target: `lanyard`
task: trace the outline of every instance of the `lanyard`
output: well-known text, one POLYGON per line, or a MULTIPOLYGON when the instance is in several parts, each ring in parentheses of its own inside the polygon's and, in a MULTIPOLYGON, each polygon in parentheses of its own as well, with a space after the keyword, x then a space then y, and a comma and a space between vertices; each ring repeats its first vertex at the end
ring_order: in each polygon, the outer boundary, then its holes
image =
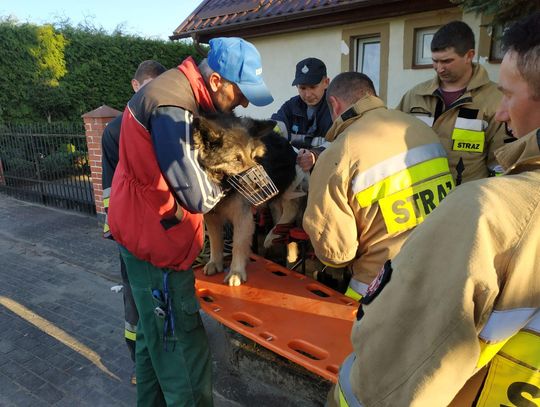
MULTIPOLYGON (((168 338, 174 337, 175 332, 173 308, 172 305, 172 299, 168 287, 168 278, 171 271, 163 271, 163 290, 155 289, 152 290, 152 296, 161 303, 153 310, 156 316, 164 320, 163 331, 163 345, 166 352, 168 351, 168 338)), ((174 353, 176 342, 173 342, 172 350, 174 353)))

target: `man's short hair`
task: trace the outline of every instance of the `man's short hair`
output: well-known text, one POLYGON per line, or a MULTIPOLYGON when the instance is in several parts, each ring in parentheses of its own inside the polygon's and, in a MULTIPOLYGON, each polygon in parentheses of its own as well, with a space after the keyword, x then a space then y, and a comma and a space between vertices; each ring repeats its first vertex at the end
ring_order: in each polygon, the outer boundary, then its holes
POLYGON ((502 40, 503 47, 506 51, 515 53, 517 60, 517 67, 521 75, 528 84, 533 96, 534 100, 540 100, 540 12, 536 12, 528 17, 518 21, 513 24, 504 32, 502 40))
MULTIPOLYGON (((202 77, 207 85, 208 85, 209 79, 210 77, 215 71, 209 66, 207 57, 205 58, 199 63, 198 67, 202 77)), ((221 79, 221 81, 226 87, 234 83, 226 79, 220 75, 221 79)))
POLYGON ((453 48, 458 55, 463 56, 471 49, 475 49, 475 40, 473 31, 467 24, 461 21, 453 21, 446 24, 437 30, 433 37, 431 44, 431 51, 434 52, 443 51, 449 48, 453 48))
POLYGON ((134 75, 134 79, 141 83, 145 80, 149 78, 155 78, 162 73, 166 71, 166 69, 163 65, 158 62, 154 60, 146 60, 141 62, 138 67, 134 75))
POLYGON ((363 73, 355 72, 345 72, 337 75, 330 83, 327 89, 327 101, 330 96, 336 97, 351 105, 353 104, 366 95, 371 95, 376 96, 376 92, 372 81, 368 76, 363 73))

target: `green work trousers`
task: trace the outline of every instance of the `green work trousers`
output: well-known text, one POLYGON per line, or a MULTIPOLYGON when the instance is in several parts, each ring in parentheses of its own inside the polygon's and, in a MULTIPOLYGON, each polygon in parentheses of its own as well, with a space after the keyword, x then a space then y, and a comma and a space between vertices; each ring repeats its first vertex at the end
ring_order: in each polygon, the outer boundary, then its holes
POLYGON ((155 267, 149 263, 138 259, 121 246, 121 255, 125 262, 130 283, 139 315, 139 321, 137 326, 136 351, 137 407, 165 406, 170 407, 213 407, 211 373, 211 361, 207 338, 199 312, 199 304, 195 294, 194 276, 192 270, 184 271, 172 271, 168 277, 168 290, 171 297, 174 317, 174 335, 168 335, 166 339, 167 349, 164 348, 164 320, 154 313, 155 308, 163 304, 151 294, 153 289, 163 290, 163 274, 169 270, 155 267))

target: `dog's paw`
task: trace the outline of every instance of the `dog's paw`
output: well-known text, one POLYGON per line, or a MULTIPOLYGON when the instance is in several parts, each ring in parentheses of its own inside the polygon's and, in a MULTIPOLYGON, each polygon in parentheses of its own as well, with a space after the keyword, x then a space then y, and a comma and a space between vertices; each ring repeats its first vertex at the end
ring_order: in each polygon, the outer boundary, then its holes
POLYGON ((208 262, 204 267, 203 271, 205 275, 214 275, 214 274, 223 272, 223 268, 222 264, 221 266, 216 263, 212 262, 208 262))
POLYGON ((231 270, 226 276, 224 280, 225 283, 228 283, 229 286, 239 286, 247 280, 247 274, 245 270, 239 271, 233 271, 231 270))

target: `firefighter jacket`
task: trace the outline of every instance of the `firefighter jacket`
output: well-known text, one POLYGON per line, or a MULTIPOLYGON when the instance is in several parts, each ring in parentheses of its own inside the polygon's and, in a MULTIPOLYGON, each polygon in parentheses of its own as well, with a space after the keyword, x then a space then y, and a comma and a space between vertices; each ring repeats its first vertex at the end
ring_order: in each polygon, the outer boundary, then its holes
POLYGON ((486 71, 481 65, 474 65, 473 75, 464 94, 450 106, 445 107, 439 89, 439 84, 437 76, 432 80, 424 82, 414 87, 404 95, 397 109, 416 116, 434 129, 448 154, 450 168, 457 184, 486 177, 495 170, 496 166, 494 151, 503 145, 503 140, 507 138, 504 124, 497 122, 494 118, 495 113, 502 96, 498 90, 496 84, 490 81, 486 71))
POLYGON ((202 214, 212 209, 223 195, 221 189, 210 181, 197 160, 197 152, 193 147, 191 122, 194 115, 198 115, 200 110, 212 110, 213 105, 203 79, 192 59, 188 58, 178 67, 165 72, 134 95, 125 109, 121 126, 119 160, 113 179, 108 217, 111 232, 115 240, 126 248, 131 254, 157 267, 178 270, 188 270, 201 249, 203 240, 203 221, 202 214))
POLYGON ((320 156, 311 175, 307 206, 303 220, 303 227, 309 235, 317 257, 324 263, 334 266, 340 266, 352 261, 353 278, 350 285, 358 294, 362 295, 385 261, 397 253, 410 231, 429 215, 454 186, 445 152, 435 133, 420 121, 399 111, 387 109, 380 98, 368 96, 361 99, 338 118, 328 132, 326 138, 331 144, 320 156))
POLYGON ((331 399, 330 406, 478 406, 534 406, 540 402, 540 228, 540 129, 497 151, 497 158, 507 171, 504 176, 474 181, 454 190, 424 223, 413 231, 397 256, 385 266, 364 298, 366 302, 352 331, 353 354, 342 367, 339 382, 331 399))
POLYGON ((103 235, 106 238, 112 238, 107 219, 110 200, 110 195, 113 176, 119 159, 119 145, 122 116, 121 114, 109 122, 102 133, 102 177, 103 199, 103 204, 106 216, 105 217, 103 235))

